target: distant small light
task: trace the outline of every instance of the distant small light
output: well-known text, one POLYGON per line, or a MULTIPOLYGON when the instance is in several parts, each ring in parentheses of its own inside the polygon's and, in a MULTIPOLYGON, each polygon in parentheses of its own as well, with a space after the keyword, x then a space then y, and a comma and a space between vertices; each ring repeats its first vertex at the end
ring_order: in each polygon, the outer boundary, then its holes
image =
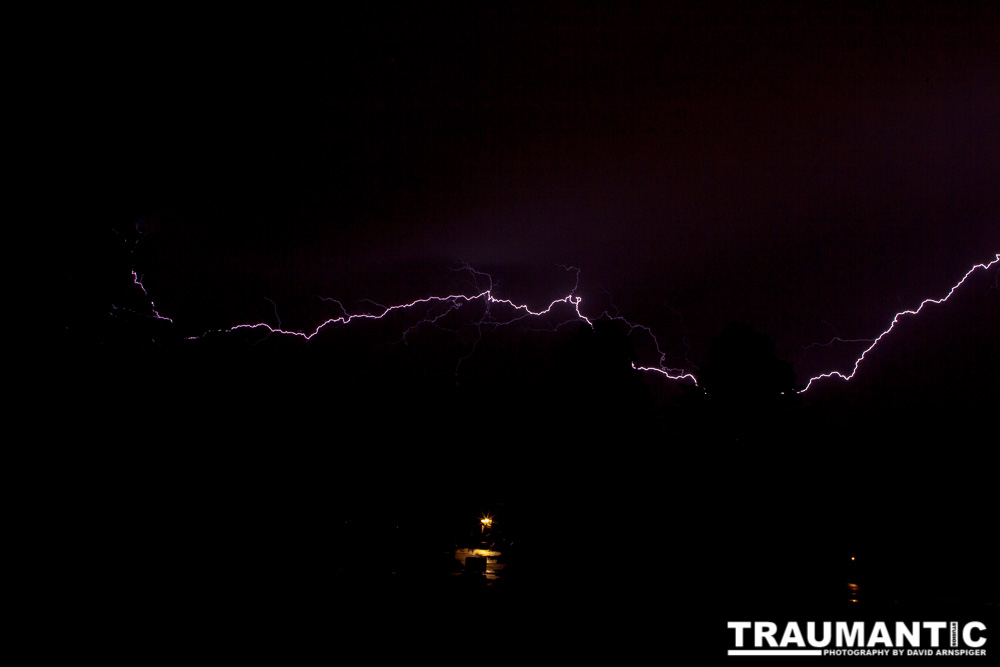
POLYGON ((853 555, 851 558, 852 561, 855 561, 855 557, 853 555))

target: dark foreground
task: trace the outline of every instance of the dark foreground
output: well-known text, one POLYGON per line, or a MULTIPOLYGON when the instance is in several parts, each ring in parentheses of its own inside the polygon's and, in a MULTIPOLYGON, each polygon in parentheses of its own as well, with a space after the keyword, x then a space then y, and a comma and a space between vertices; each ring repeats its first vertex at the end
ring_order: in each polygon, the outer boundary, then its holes
POLYGON ((124 656, 344 655, 348 649, 374 655, 398 650, 469 658, 543 651, 554 659, 570 655, 639 656, 651 648, 672 654, 724 652, 731 620, 967 619, 995 617, 1000 596, 990 541, 995 505, 987 460, 991 386, 943 391, 874 384, 816 402, 763 396, 737 386, 738 400, 711 400, 689 389, 666 395, 633 372, 613 334, 581 330, 550 349, 490 366, 487 353, 457 387, 450 366, 367 366, 314 347, 179 347, 154 352, 138 347, 64 358, 49 404, 60 405, 59 419, 43 420, 54 436, 37 502, 46 509, 40 552, 53 609, 82 626, 76 640, 124 656), (456 568, 454 548, 492 538, 504 558, 503 574, 489 584, 456 568), (496 517, 489 536, 479 526, 484 514, 496 517))

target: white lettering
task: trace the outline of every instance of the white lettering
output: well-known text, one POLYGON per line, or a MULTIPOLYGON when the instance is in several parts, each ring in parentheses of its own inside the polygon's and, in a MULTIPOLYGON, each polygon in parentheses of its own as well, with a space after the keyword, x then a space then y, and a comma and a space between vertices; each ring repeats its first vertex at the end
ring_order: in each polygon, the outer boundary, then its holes
POLYGON ((926 629, 931 630, 931 647, 938 647, 939 645, 940 631, 947 627, 947 622, 924 622, 922 626, 926 629))
POLYGON ((864 627, 862 622, 856 622, 848 626, 847 622, 837 622, 836 627, 837 635, 836 646, 864 646, 864 627), (847 630, 850 626, 850 631, 847 630))
POLYGON ((870 647, 880 643, 885 646, 891 646, 892 644, 885 622, 880 621, 875 623, 873 631, 868 641, 867 646, 870 647))
POLYGON ((786 627, 785 631, 780 642, 780 647, 784 648, 793 643, 796 646, 803 647, 805 644, 800 630, 796 622, 789 622, 786 627))
POLYGON ((816 622, 807 622, 807 628, 808 643, 811 646, 819 648, 827 646, 833 638, 831 630, 831 622, 822 622, 822 629, 823 631, 821 640, 816 638, 816 622))
POLYGON ((920 643, 920 631, 918 622, 913 622, 909 628, 902 622, 896 622, 895 645, 902 647, 904 644, 904 637, 911 647, 918 647, 920 643))
POLYGON ((755 624, 755 646, 759 647, 763 646, 763 640, 766 639, 770 647, 778 647, 774 637, 777 631, 777 627, 775 623, 769 622, 760 622, 755 624))
POLYGON ((736 636, 735 647, 743 647, 743 631, 751 627, 752 623, 750 622, 728 622, 728 628, 736 630, 736 636))
POLYGON ((982 646, 986 641, 986 637, 981 637, 977 640, 973 640, 971 636, 973 628, 981 631, 985 630, 985 626, 982 622, 974 621, 965 625, 962 632, 963 642, 968 646, 974 648, 982 646))

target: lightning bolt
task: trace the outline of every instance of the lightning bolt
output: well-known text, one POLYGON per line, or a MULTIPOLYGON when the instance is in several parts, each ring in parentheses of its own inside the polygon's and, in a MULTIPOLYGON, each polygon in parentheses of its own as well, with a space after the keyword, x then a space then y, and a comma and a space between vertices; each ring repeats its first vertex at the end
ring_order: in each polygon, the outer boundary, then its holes
POLYGON ((327 319, 310 331, 289 330, 273 326, 265 322, 236 324, 230 328, 210 330, 200 335, 187 337, 190 340, 199 339, 213 333, 228 333, 244 329, 264 329, 273 334, 299 337, 308 341, 327 328, 339 324, 345 325, 357 320, 380 320, 395 312, 408 310, 427 305, 444 304, 448 306, 445 312, 436 315, 429 320, 423 320, 405 331, 404 337, 419 325, 426 324, 433 324, 449 313, 466 304, 481 302, 486 306, 488 314, 483 317, 489 317, 491 306, 506 306, 516 313, 503 324, 509 324, 528 317, 542 317, 554 311, 559 304, 566 304, 571 307, 576 319, 592 325, 593 321, 582 314, 579 309, 582 298, 571 293, 565 296, 554 300, 544 309, 533 312, 528 306, 494 296, 492 289, 487 289, 473 295, 455 294, 444 296, 431 296, 414 300, 408 303, 386 306, 370 302, 383 311, 379 313, 349 313, 338 301, 331 299, 323 299, 336 303, 346 311, 344 315, 327 319))
MULTIPOLYGON (((855 361, 852 370, 848 375, 838 371, 830 371, 810 378, 806 385, 799 393, 805 393, 816 382, 828 378, 837 377, 845 381, 850 381, 856 374, 861 364, 869 353, 876 348, 883 339, 890 334, 902 317, 918 315, 927 305, 939 305, 947 301, 973 273, 982 270, 988 270, 1000 261, 1000 253, 998 253, 992 261, 975 265, 967 271, 963 277, 951 287, 947 294, 938 299, 930 298, 925 299, 914 309, 901 311, 895 314, 888 328, 872 340, 870 344, 855 361)), ((1000 280, 1000 273, 997 278, 1000 280)))
MULTIPOLYGON (((871 343, 876 340, 873 338, 865 338, 847 339, 834 335, 825 343, 819 342, 815 342, 802 346, 803 352, 816 347, 829 347, 837 343, 871 343)), ((824 320, 820 322, 837 331, 835 326, 824 320)))
MULTIPOLYGON (((131 270, 131 274, 133 278, 133 283, 140 288, 140 289, 145 297, 149 298, 149 295, 140 278, 137 274, 135 270, 131 270)), ((154 302, 150 298, 149 303, 150 309, 155 319, 158 319, 173 323, 171 318, 161 315, 157 310, 154 302)), ((112 303, 112 308, 116 308, 115 307, 112 303)))
MULTIPOLYGON (((153 318, 173 323, 173 319, 162 315, 157 310, 155 305, 136 270, 132 268, 131 273, 133 285, 137 286, 142 293, 148 300, 148 304, 153 318)), ((136 225, 136 238, 131 241, 123 237, 121 242, 131 246, 129 250, 129 255, 134 257, 136 248, 138 247, 142 233, 138 228, 138 222, 136 225)), ((141 314, 130 308, 116 306, 113 302, 110 306, 112 310, 112 315, 116 311, 123 311, 141 314)), ((113 229, 112 232, 118 236, 124 237, 119 231, 113 229)))
MULTIPOLYGON (((493 330, 531 319, 539 320, 562 312, 562 321, 555 325, 555 331, 571 322, 579 322, 593 328, 596 320, 618 322, 627 327, 627 337, 639 332, 649 337, 658 356, 655 365, 630 364, 634 370, 659 375, 673 381, 688 380, 698 386, 698 381, 692 370, 667 366, 667 356, 652 329, 645 325, 632 322, 623 317, 614 306, 595 317, 589 317, 580 310, 584 299, 578 295, 580 270, 571 266, 557 265, 576 276, 573 288, 566 294, 551 301, 544 309, 532 310, 528 305, 495 295, 496 284, 490 274, 463 265, 451 271, 467 272, 471 276, 474 293, 424 297, 405 303, 387 306, 366 299, 376 312, 350 312, 341 301, 327 297, 319 297, 322 301, 335 304, 340 309, 340 315, 326 319, 310 331, 283 329, 275 302, 265 297, 274 307, 277 326, 264 322, 241 323, 228 328, 210 330, 186 339, 197 340, 215 334, 226 334, 242 330, 265 330, 265 338, 273 335, 292 336, 308 341, 324 330, 347 325, 359 320, 382 320, 394 313, 424 309, 422 318, 405 328, 398 342, 406 344, 409 336, 423 326, 442 328, 441 323, 446 317, 473 304, 482 305, 481 314, 472 323, 478 333, 468 352, 456 363, 456 377, 462 363, 474 354, 486 330, 493 330)), ((1000 263, 1000 252, 993 260, 973 265, 941 298, 926 298, 915 308, 897 312, 886 329, 874 338, 845 339, 835 336, 825 343, 813 343, 805 348, 849 342, 870 343, 855 361, 849 373, 833 370, 811 377, 799 393, 805 393, 818 381, 835 377, 848 381, 854 378, 866 357, 891 333, 902 318, 919 314, 927 305, 939 305, 947 301, 976 271, 985 271, 1000 263)), ((138 274, 132 270, 133 282, 148 299, 148 294, 138 274)), ((160 315, 151 299, 149 305, 154 317, 172 323, 173 319, 160 315)), ((550 322, 545 330, 553 330, 550 322)))
POLYGON ((593 328, 595 321, 604 320, 619 322, 627 326, 629 336, 638 331, 649 335, 659 356, 659 366, 633 366, 636 370, 656 372, 672 380, 688 380, 698 383, 693 373, 665 366, 666 355, 650 327, 634 323, 619 315, 612 315, 606 311, 594 319, 581 312, 582 297, 577 295, 580 271, 577 267, 558 265, 575 276, 574 285, 570 292, 553 300, 543 309, 533 310, 527 305, 497 296, 492 276, 466 265, 452 271, 464 271, 470 274, 478 292, 471 294, 453 294, 420 298, 407 303, 388 306, 369 301, 379 312, 350 312, 340 301, 327 297, 319 297, 324 301, 336 304, 344 314, 326 319, 310 331, 289 330, 266 322, 243 323, 227 328, 210 330, 196 336, 188 336, 187 340, 197 340, 213 334, 226 334, 241 330, 262 330, 267 332, 266 336, 275 335, 293 336, 309 341, 325 329, 348 324, 358 320, 382 320, 394 313, 427 308, 424 317, 404 330, 399 342, 406 343, 410 335, 420 327, 437 326, 447 316, 476 302, 483 307, 482 313, 472 324, 479 332, 468 353, 459 359, 456 369, 475 352, 485 330, 508 326, 530 319, 543 319, 562 310, 565 318, 554 326, 556 330, 571 322, 581 322, 593 328), (483 281, 486 287, 479 287, 483 281))

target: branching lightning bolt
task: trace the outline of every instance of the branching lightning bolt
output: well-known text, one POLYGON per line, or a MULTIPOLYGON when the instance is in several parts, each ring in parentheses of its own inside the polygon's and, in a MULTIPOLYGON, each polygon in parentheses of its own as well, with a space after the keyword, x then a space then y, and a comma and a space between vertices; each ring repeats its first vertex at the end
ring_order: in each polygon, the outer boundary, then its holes
MULTIPOLYGON (((149 299, 148 304, 153 318, 173 323, 173 319, 160 314, 142 282, 141 278, 136 271, 137 270, 131 269, 132 283, 139 288, 144 296, 149 299)), ((123 242, 131 245, 129 252, 130 256, 134 256, 136 248, 139 243, 139 238, 143 235, 136 224, 136 238, 130 241, 123 238, 123 242)), ((118 310, 136 313, 132 308, 119 307, 112 303, 110 305, 113 313, 118 310)), ((124 236, 116 230, 111 230, 118 236, 124 236)))
POLYGON ((277 323, 279 328, 283 327, 282 326, 280 315, 279 316, 278 311, 277 304, 273 300, 265 296, 263 298, 267 301, 272 305, 277 323))
MULTIPOLYGON (((565 318, 555 326, 556 330, 571 322, 579 322, 593 328, 595 321, 605 320, 623 323, 628 329, 628 336, 639 331, 649 336, 658 357, 656 365, 630 365, 637 371, 658 374, 670 380, 688 380, 697 386, 696 367, 688 362, 691 369, 670 367, 658 339, 650 327, 632 322, 621 316, 614 305, 595 317, 589 317, 580 310, 584 298, 576 294, 579 287, 580 270, 575 267, 558 265, 575 276, 574 287, 566 294, 553 300, 543 309, 533 310, 528 306, 496 295, 494 280, 490 274, 463 265, 453 271, 467 272, 471 276, 474 293, 424 297, 405 303, 387 306, 370 300, 363 301, 372 305, 377 312, 350 312, 341 301, 327 297, 318 297, 323 301, 335 304, 340 309, 340 315, 326 319, 310 331, 283 329, 275 302, 264 296, 273 305, 277 326, 264 322, 238 324, 228 328, 209 330, 200 335, 187 337, 188 340, 197 340, 213 334, 226 334, 241 330, 266 330, 266 338, 273 334, 296 337, 309 341, 325 329, 349 324, 357 320, 381 320, 394 313, 427 307, 431 310, 415 323, 404 329, 399 341, 405 344, 412 333, 424 326, 440 327, 441 321, 449 315, 474 303, 482 304, 482 313, 472 324, 478 333, 468 352, 457 361, 456 369, 474 354, 482 338, 484 329, 496 329, 532 318, 540 319, 566 308, 565 318)), ((845 339, 835 336, 825 343, 813 343, 804 349, 838 343, 870 343, 854 362, 850 373, 833 370, 811 377, 799 393, 805 393, 819 380, 836 377, 848 382, 855 377, 863 361, 893 330, 903 317, 918 315, 927 305, 938 305, 947 302, 974 272, 988 270, 1000 262, 1000 252, 991 261, 973 265, 941 298, 926 298, 914 309, 897 312, 886 329, 874 338, 845 339)), ((151 299, 149 305, 154 318, 173 323, 173 319, 160 315, 151 299)), ((138 274, 132 270, 133 283, 149 298, 138 274)), ((552 330, 551 322, 545 329, 552 330)))
POLYGON ((563 305, 569 308, 568 315, 555 329, 575 320, 593 328, 595 321, 603 319, 624 323, 630 335, 637 330, 645 332, 651 337, 659 358, 660 366, 633 366, 636 370, 656 372, 672 380, 689 380, 697 384, 696 376, 682 369, 669 368, 665 364, 666 354, 661 350, 659 342, 649 327, 631 322, 623 317, 605 312, 594 318, 584 315, 580 308, 583 300, 576 292, 579 286, 579 268, 559 265, 565 270, 574 273, 576 278, 573 289, 564 296, 554 299, 543 309, 533 310, 527 305, 496 296, 493 276, 465 265, 455 270, 469 272, 479 292, 472 294, 453 294, 420 298, 407 303, 387 306, 371 301, 366 301, 382 311, 350 313, 340 301, 327 297, 319 297, 324 301, 336 304, 344 314, 323 321, 311 331, 290 330, 266 322, 244 323, 227 328, 211 330, 197 336, 189 336, 189 340, 200 339, 212 334, 223 334, 243 330, 266 330, 268 336, 273 334, 292 336, 308 341, 325 329, 339 325, 346 325, 356 320, 381 320, 395 312, 410 310, 425 306, 444 306, 442 311, 430 313, 404 330, 399 342, 406 343, 409 336, 421 326, 435 326, 448 315, 472 303, 482 303, 484 312, 473 324, 479 333, 468 353, 458 360, 458 365, 472 356, 482 337, 483 329, 506 326, 532 318, 542 318, 553 313, 563 305), (479 287, 480 280, 486 280, 485 289, 479 287), (506 309, 506 313, 498 313, 497 308, 506 309))
MULTIPOLYGON (((813 342, 803 346, 803 352, 816 347, 829 347, 837 343, 871 343, 875 341, 875 338, 856 338, 852 339, 846 338, 842 338, 838 335, 834 335, 826 343, 817 342, 813 342)), ((836 327, 832 324, 824 320, 820 322, 828 326, 836 331, 836 327)))
POLYGON ((916 315, 922 311, 924 307, 930 304, 938 305, 946 302, 965 281, 975 272, 981 270, 988 270, 1000 261, 1000 253, 998 253, 993 260, 987 263, 977 264, 970 268, 962 278, 950 288, 946 295, 938 299, 928 298, 922 301, 915 309, 901 311, 895 314, 888 328, 872 340, 870 344, 855 361, 851 372, 847 375, 839 371, 831 371, 810 378, 806 385, 799 393, 804 393, 818 380, 834 377, 838 377, 846 381, 851 380, 856 374, 862 362, 871 351, 891 332, 902 317, 916 315))
MULTIPOLYGON (((149 299, 149 295, 140 278, 134 269, 131 272, 133 279, 133 283, 138 286, 144 295, 149 299)), ((173 323, 171 318, 161 315, 157 310, 154 301, 150 300, 149 304, 153 317, 157 319, 164 320, 168 322, 173 323)), ((115 307, 112 303, 112 307, 115 308, 115 307)))

